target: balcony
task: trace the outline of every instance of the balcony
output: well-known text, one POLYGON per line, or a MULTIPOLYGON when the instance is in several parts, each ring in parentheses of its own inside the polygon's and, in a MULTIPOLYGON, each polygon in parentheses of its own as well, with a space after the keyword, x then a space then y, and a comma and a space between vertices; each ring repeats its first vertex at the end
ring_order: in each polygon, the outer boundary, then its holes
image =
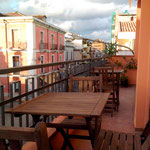
MULTIPOLYGON (((10 89, 10 93, 8 97, 4 96, 4 92, 6 92, 7 87, 2 85, 0 86, 1 96, 0 94, 1 101, 0 106, 2 111, 0 116, 1 122, 0 120, 1 125, 22 126, 27 126, 27 127, 32 125, 32 118, 27 115, 20 116, 17 120, 13 115, 4 113, 9 106, 10 102, 12 107, 17 106, 17 105, 26 101, 30 101, 32 98, 37 97, 44 93, 51 92, 64 92, 68 90, 68 80, 69 74, 76 75, 84 75, 88 74, 92 67, 101 65, 106 63, 106 60, 103 56, 103 58, 79 60, 77 61, 65 62, 49 64, 36 65, 32 66, 27 66, 15 68, 3 69, 0 70, 0 74, 5 74, 25 71, 30 70, 36 69, 38 73, 31 77, 26 78, 25 81, 20 78, 17 79, 21 79, 14 82, 10 82, 9 85, 10 89), (51 67, 56 67, 60 65, 64 65, 65 67, 58 70, 51 70, 51 67), (45 67, 47 71, 45 74, 40 74, 38 70, 45 67), (14 91, 14 83, 18 83, 17 91, 14 91), (37 87, 34 86, 37 85, 37 87)), ((133 118, 134 114, 134 108, 135 90, 135 86, 130 86, 127 88, 120 88, 120 105, 119 112, 115 112, 113 117, 110 116, 110 114, 104 113, 102 117, 102 129, 111 130, 115 131, 131 133, 135 133, 133 118)), ((71 141, 75 149, 83 150, 85 149, 90 150, 92 149, 90 141, 85 140, 81 140, 83 141, 73 139, 71 141)), ((51 143, 54 149, 60 149, 63 139, 59 134, 57 134, 51 138, 51 143), (56 141, 60 141, 59 144, 55 144, 56 141)), ((86 131, 79 131, 73 130, 70 132, 75 132, 75 134, 83 133, 88 134, 86 131)), ((47 121, 52 121, 56 116, 51 115, 47 121)))
POLYGON ((57 50, 58 48, 58 44, 52 44, 51 46, 51 50, 57 50))
POLYGON ((39 46, 40 50, 48 49, 48 43, 43 43, 41 42, 39 46))
POLYGON ((65 46, 61 45, 59 45, 59 50, 64 50, 65 48, 65 46))
POLYGON ((27 49, 27 42, 8 42, 8 47, 11 49, 16 49, 20 50, 21 49, 22 50, 27 49))

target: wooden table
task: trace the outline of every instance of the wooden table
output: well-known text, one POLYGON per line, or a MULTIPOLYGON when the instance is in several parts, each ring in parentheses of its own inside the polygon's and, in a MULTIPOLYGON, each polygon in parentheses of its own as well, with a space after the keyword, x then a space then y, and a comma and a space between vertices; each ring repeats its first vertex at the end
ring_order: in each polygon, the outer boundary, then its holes
POLYGON ((43 115, 55 115, 74 116, 79 116, 85 118, 89 131, 89 132, 92 136, 94 134, 94 136, 98 134, 96 130, 98 127, 98 122, 95 121, 95 132, 96 133, 91 133, 91 126, 90 122, 91 118, 95 118, 97 121, 99 116, 100 117, 104 108, 110 93, 89 93, 69 92, 65 92, 63 93, 47 93, 37 97, 31 100, 21 104, 16 107, 10 109, 5 112, 10 113, 11 113, 17 116, 20 115, 26 114, 30 114, 33 116, 35 123, 38 119, 37 120, 36 116, 43 115))

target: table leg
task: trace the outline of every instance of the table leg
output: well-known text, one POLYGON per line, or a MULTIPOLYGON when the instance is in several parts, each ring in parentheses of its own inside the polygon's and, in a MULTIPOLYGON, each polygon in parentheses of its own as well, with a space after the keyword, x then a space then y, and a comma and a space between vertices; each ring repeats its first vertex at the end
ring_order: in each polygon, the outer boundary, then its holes
POLYGON ((60 132, 64 139, 70 150, 74 150, 74 149, 68 137, 62 128, 57 128, 57 131, 60 132))
POLYGON ((94 135, 94 142, 96 138, 97 138, 100 131, 101 127, 102 116, 98 117, 96 117, 95 120, 94 135))
POLYGON ((119 98, 119 84, 120 78, 120 74, 116 74, 117 82, 117 89, 116 93, 117 103, 117 110, 118 112, 119 103, 120 105, 119 98))
POLYGON ((92 118, 87 117, 85 118, 86 120, 87 125, 90 138, 92 146, 93 148, 94 146, 94 134, 92 128, 91 120, 92 118))

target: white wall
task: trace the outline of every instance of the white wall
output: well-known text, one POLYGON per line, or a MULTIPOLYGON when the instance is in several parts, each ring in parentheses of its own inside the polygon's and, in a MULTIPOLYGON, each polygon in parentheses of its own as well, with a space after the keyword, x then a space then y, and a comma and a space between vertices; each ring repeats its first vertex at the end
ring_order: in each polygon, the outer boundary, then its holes
POLYGON ((118 39, 135 39, 135 32, 119 32, 118 35, 118 39))

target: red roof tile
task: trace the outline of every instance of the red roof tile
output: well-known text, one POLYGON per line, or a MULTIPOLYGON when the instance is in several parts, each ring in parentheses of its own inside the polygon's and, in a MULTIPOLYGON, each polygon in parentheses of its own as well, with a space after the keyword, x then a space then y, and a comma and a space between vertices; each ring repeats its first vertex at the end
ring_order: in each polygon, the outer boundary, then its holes
POLYGON ((131 21, 129 22, 120 22, 120 31, 123 32, 136 32, 136 22, 135 21, 131 21))
POLYGON ((25 16, 25 15, 21 13, 16 11, 16 12, 7 13, 4 15, 9 16, 25 16))

